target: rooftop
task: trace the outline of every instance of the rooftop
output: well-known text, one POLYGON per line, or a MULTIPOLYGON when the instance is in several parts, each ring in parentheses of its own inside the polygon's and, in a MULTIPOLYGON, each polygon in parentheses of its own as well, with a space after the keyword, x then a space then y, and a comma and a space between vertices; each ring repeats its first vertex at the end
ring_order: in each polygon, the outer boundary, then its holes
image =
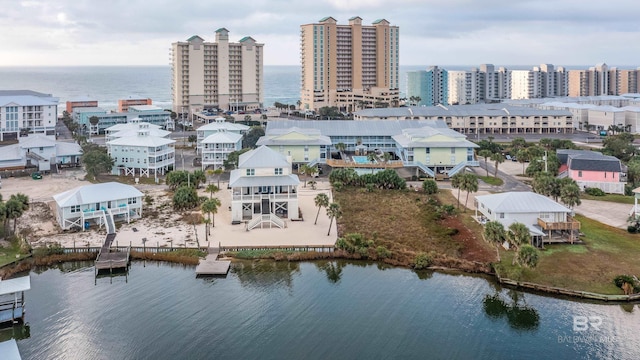
POLYGON ((492 116, 496 117, 507 116, 573 116, 568 110, 550 110, 508 105, 501 103, 497 104, 448 105, 404 107, 394 108, 368 109, 362 110, 355 112, 355 116, 364 118, 397 117, 421 117, 456 116, 460 117, 471 116, 492 116))
POLYGON ((110 201, 117 199, 140 197, 144 195, 133 186, 115 182, 109 182, 107 183, 94 184, 82 186, 54 195, 52 195, 59 207, 66 207, 76 205, 91 204, 110 201))
POLYGON ((533 192, 505 192, 495 194, 475 196, 478 202, 483 204, 494 212, 503 213, 524 213, 547 212, 560 212, 571 213, 571 210, 544 196, 533 192))
POLYGON ((369 120, 365 121, 343 120, 272 120, 267 123, 266 133, 270 134, 277 129, 288 129, 296 127, 302 129, 318 129, 322 135, 331 137, 346 136, 389 136, 401 134, 404 129, 413 128, 419 128, 427 126, 442 129, 448 129, 446 122, 439 120, 369 120))

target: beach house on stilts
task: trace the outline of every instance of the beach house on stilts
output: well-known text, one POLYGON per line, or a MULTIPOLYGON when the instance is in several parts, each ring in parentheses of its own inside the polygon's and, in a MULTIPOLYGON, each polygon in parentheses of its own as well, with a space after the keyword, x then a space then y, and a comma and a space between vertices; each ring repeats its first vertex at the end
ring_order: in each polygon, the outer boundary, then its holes
POLYGON ((286 219, 299 220, 298 197, 298 189, 299 181, 298 176, 292 173, 292 167, 290 159, 266 146, 261 146, 256 149, 240 155, 237 168, 231 172, 229 185, 232 193, 232 222, 238 224, 246 221, 247 231, 257 227, 274 227, 284 228, 286 219))

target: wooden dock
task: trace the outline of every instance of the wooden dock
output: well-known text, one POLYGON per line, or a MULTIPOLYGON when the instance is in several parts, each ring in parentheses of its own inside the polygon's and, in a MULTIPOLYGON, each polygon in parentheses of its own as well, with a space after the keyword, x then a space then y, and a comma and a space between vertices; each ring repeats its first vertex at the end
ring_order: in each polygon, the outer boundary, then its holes
POLYGON ((196 276, 203 275, 226 275, 229 270, 231 261, 225 260, 217 260, 219 253, 219 249, 215 248, 208 248, 208 254, 205 259, 201 259, 199 263, 196 268, 196 276))
POLYGON ((115 269, 127 268, 129 263, 130 248, 127 248, 126 251, 112 250, 111 246, 115 238, 115 234, 108 234, 103 245, 100 250, 95 263, 95 268, 96 272, 103 270, 108 270, 112 271, 115 269))

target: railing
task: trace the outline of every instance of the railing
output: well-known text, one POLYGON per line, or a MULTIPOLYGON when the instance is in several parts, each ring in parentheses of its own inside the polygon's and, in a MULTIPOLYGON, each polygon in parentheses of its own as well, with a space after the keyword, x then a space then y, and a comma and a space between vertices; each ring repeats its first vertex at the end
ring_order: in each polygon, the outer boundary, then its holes
POLYGON ((539 226, 544 230, 579 230, 581 224, 570 216, 567 216, 567 221, 563 222, 548 222, 539 218, 537 220, 539 226))
POLYGON ((401 168, 405 166, 401 160, 393 160, 385 162, 377 162, 358 163, 351 161, 339 160, 331 159, 327 159, 326 164, 332 167, 338 167, 361 168, 401 168))
POLYGON ((418 161, 417 161, 413 163, 406 163, 408 164, 412 164, 413 166, 417 166, 417 167, 428 175, 432 177, 435 177, 435 175, 434 171, 422 163, 418 161))
POLYGON ((232 200, 255 201, 259 201, 263 199, 267 198, 272 201, 277 200, 297 199, 297 193, 281 193, 279 194, 232 194, 232 200))
POLYGON ((275 215, 271 213, 267 214, 262 214, 253 218, 248 222, 247 226, 247 230, 251 230, 260 225, 264 223, 269 223, 273 224, 282 229, 285 227, 285 222, 281 219, 275 215))
POLYGON ((451 169, 447 171, 448 176, 450 177, 455 175, 462 170, 467 166, 467 162, 466 161, 458 164, 451 169))

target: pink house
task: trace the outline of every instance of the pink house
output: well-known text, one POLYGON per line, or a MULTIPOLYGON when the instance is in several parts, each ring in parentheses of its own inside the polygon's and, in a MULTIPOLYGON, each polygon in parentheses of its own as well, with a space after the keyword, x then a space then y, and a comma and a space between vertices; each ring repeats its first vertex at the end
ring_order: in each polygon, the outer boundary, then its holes
POLYGON ((559 177, 569 177, 577 182, 581 189, 590 188, 598 188, 607 193, 611 193, 624 194, 624 190, 626 182, 626 175, 623 170, 620 160, 615 157, 604 155, 600 152, 584 150, 574 150, 562 149, 557 151, 557 156, 561 163, 559 171, 559 177))

